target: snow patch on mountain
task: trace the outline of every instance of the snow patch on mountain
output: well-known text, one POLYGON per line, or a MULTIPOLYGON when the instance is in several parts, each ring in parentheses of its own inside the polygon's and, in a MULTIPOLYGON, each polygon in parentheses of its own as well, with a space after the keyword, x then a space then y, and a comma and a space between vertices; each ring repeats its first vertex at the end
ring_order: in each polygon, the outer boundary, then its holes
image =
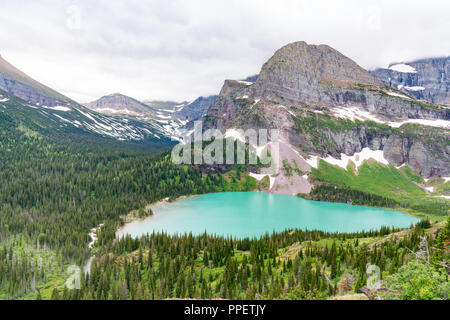
POLYGON ((404 88, 409 91, 421 91, 425 90, 425 87, 419 86, 405 86, 404 88))
POLYGON ((369 148, 365 148, 360 152, 356 153, 351 156, 346 155, 342 153, 341 155, 341 159, 336 159, 330 156, 323 158, 323 160, 333 165, 336 165, 345 169, 346 169, 351 160, 356 166, 356 171, 362 165, 365 160, 373 159, 380 163, 385 165, 389 165, 389 162, 385 159, 383 154, 383 150, 378 150, 374 151, 369 148))
POLYGON ((398 97, 405 99, 411 100, 411 98, 405 95, 398 93, 390 91, 385 91, 385 93, 391 96, 398 97))
POLYGON ((385 124, 390 126, 394 128, 400 128, 403 124, 412 123, 428 126, 450 129, 450 121, 441 119, 409 119, 401 121, 386 121, 379 118, 374 114, 356 107, 341 107, 330 110, 334 115, 340 118, 348 119, 352 121, 358 120, 363 121, 370 120, 381 124, 385 124))
POLYGON ((413 67, 406 64, 400 63, 401 64, 396 64, 389 67, 389 69, 395 71, 403 73, 417 73, 417 70, 413 67))

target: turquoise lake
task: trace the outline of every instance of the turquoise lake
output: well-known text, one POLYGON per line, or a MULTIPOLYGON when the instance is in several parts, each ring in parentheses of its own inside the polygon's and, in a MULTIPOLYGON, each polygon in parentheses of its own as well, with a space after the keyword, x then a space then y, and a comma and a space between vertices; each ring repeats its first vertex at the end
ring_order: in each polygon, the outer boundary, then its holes
POLYGON ((376 230, 383 226, 407 227, 421 220, 396 211, 337 203, 309 201, 298 197, 255 192, 243 192, 241 193, 221 193, 207 194, 179 200, 175 202, 159 204, 152 207, 155 215, 144 220, 130 223, 120 230, 119 235, 129 234, 134 237, 157 231, 165 231, 172 234, 177 233, 185 233, 202 234, 205 230, 210 234, 214 234, 226 236, 231 235, 238 238, 260 236, 268 232, 297 228, 311 230, 315 229, 331 232, 354 232, 366 230, 376 230))

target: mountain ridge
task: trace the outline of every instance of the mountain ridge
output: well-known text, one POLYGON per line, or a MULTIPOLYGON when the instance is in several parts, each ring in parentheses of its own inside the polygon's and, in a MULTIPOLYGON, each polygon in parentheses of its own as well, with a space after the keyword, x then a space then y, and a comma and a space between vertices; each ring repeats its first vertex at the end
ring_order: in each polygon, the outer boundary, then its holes
POLYGON ((67 97, 52 89, 33 79, 23 72, 15 67, 0 56, 0 89, 1 89, 30 103, 51 106, 64 105, 74 103, 74 101, 67 97))
POLYGON ((391 86, 418 99, 426 101, 430 103, 439 104, 450 106, 450 56, 445 57, 436 57, 424 58, 406 62, 390 63, 388 68, 380 68, 370 71, 371 74, 387 85, 391 86))

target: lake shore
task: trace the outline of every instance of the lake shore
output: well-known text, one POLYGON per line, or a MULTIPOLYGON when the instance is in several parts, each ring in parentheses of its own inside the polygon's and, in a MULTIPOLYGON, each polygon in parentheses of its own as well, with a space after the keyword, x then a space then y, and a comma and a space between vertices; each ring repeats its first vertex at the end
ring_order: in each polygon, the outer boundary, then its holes
MULTIPOLYGON (((118 238, 120 233, 126 226, 127 225, 133 222, 143 221, 152 217, 152 215, 144 217, 140 217, 133 215, 134 210, 122 218, 125 220, 123 225, 118 227, 115 234, 116 238, 118 238)), ((149 204, 144 208, 147 209, 151 208, 155 206, 158 206, 177 201, 184 199, 195 198, 193 197, 197 197, 200 195, 184 195, 186 196, 181 196, 174 199, 175 200, 169 201, 171 199, 168 197, 162 200, 149 204)))
MULTIPOLYGON (((125 232, 137 237, 139 228, 161 230, 169 232, 192 232, 197 235, 206 231, 219 234, 224 233, 237 237, 249 237, 258 236, 274 231, 280 232, 287 229, 311 229, 329 232, 355 232, 372 230, 384 226, 409 227, 411 223, 415 223, 419 219, 403 211, 365 206, 354 206, 344 203, 304 200, 304 203, 298 201, 299 197, 288 195, 280 195, 263 192, 221 192, 204 195, 199 201, 190 202, 188 207, 181 205, 168 206, 160 209, 166 213, 151 221, 146 218, 130 217, 125 225, 117 229, 116 236, 122 236, 125 232), (184 209, 199 221, 195 222, 185 214, 184 209), (350 227, 341 221, 353 221, 354 227, 350 227), (377 213, 377 215, 368 214, 364 212, 377 213), (142 221, 136 224, 129 224, 136 221, 142 221)), ((153 204, 153 206, 167 204, 169 200, 165 199, 153 204)), ((195 196, 177 198, 191 198, 195 196)))

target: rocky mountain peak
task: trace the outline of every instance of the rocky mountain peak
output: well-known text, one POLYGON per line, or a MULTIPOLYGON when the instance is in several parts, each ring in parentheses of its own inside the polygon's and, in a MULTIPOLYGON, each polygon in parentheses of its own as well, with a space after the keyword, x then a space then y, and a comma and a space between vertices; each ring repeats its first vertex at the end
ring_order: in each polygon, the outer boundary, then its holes
POLYGON ((317 87, 320 87, 339 84, 343 85, 347 82, 374 85, 378 85, 381 83, 356 63, 336 50, 326 45, 309 45, 303 41, 299 41, 287 45, 279 49, 275 53, 263 66, 254 87, 257 94, 262 94, 268 90, 298 100, 317 100, 317 87))
POLYGON ((110 114, 140 115, 150 112, 153 109, 145 104, 131 97, 124 95, 120 93, 114 93, 102 97, 95 101, 86 104, 86 108, 87 107, 98 112, 110 114))

